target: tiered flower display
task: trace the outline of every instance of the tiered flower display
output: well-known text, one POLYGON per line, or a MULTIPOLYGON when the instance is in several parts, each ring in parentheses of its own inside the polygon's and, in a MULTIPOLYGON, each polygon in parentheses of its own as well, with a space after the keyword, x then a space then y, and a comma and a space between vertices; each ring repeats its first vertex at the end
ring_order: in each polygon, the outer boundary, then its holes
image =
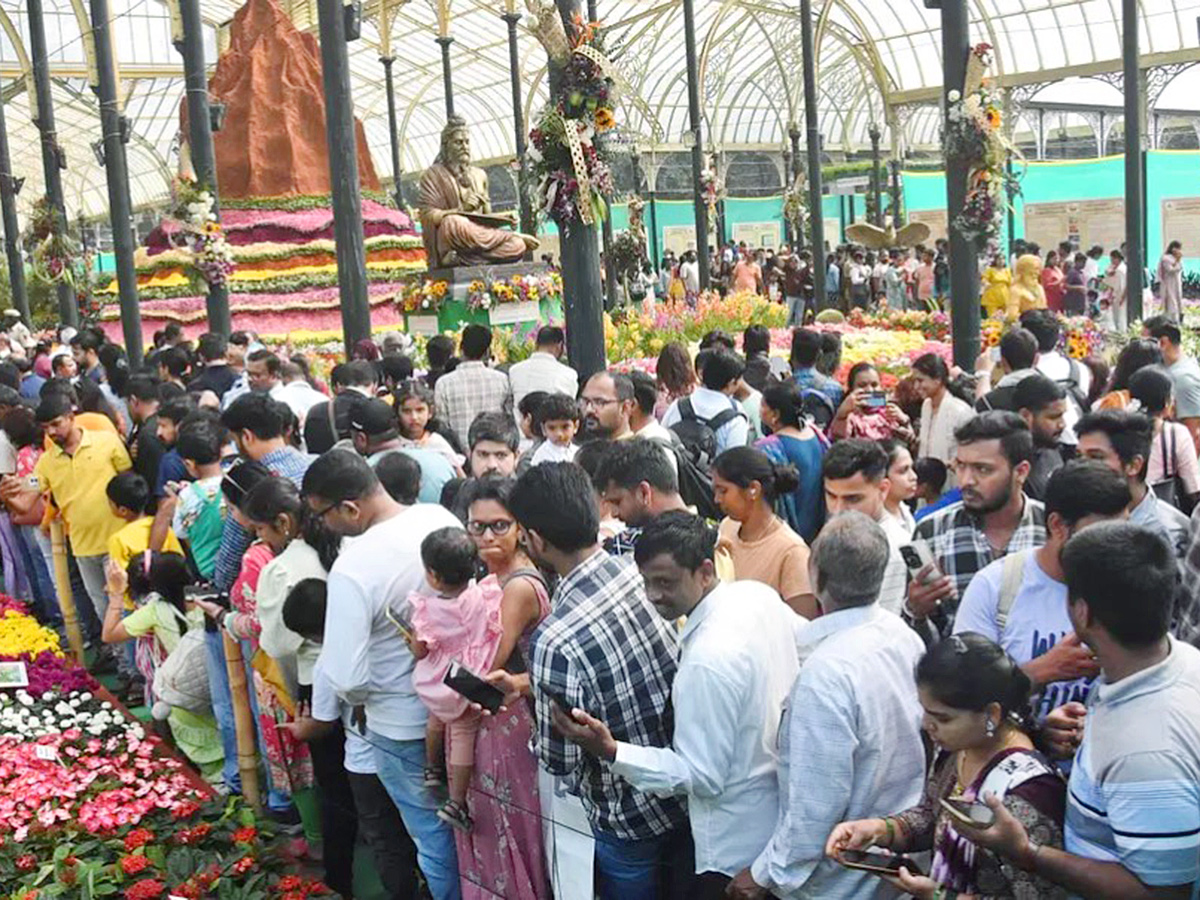
POLYGON ((0 897, 21 900, 112 897, 127 900, 217 897, 235 900, 298 900, 331 894, 318 880, 298 874, 296 862, 238 799, 216 800, 207 785, 104 693, 87 672, 44 645, 56 635, 38 624, 21 604, 0 596, 0 660, 24 660, 30 679, 29 688, 0 691, 0 897))
POLYGON ((549 272, 538 275, 517 275, 508 279, 472 281, 468 287, 467 304, 469 309, 480 310, 488 310, 499 304, 523 302, 538 302, 542 300, 561 299, 562 293, 562 281, 559 273, 549 272))

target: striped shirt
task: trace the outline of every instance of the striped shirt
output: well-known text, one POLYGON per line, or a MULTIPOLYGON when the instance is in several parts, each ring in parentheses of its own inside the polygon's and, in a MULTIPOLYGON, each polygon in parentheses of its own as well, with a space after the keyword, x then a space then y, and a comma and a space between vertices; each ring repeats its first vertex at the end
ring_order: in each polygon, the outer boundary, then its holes
POLYGON ((1111 684, 1099 679, 1089 697, 1086 729, 1070 776, 1065 827, 1065 847, 1068 852, 1091 859, 1121 864, 1147 886, 1189 885, 1200 878, 1200 650, 1170 638, 1170 655, 1160 663, 1111 684))
POLYGON ((562 779, 567 789, 580 797, 594 830, 626 841, 662 836, 688 821, 684 801, 675 797, 659 797, 638 790, 610 771, 609 766, 564 739, 551 723, 551 694, 561 695, 571 706, 583 709, 607 724, 616 740, 644 747, 671 747, 673 725, 670 691, 677 667, 678 647, 675 633, 647 600, 639 571, 629 557, 618 558, 599 550, 563 578, 553 596, 552 611, 533 634, 531 674, 536 705, 537 730, 533 746, 542 768, 562 779))

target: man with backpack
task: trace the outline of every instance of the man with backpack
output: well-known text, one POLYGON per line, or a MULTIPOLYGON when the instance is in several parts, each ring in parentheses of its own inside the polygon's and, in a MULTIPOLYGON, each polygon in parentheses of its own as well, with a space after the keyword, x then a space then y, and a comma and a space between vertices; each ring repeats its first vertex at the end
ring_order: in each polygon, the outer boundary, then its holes
POLYGON ((801 390, 805 415, 823 429, 831 422, 842 401, 844 392, 837 380, 824 374, 816 368, 823 346, 823 338, 821 332, 811 329, 800 328, 793 331, 790 361, 793 371, 793 378, 801 390))
POLYGON ((1033 366, 1037 371, 1061 385, 1067 393, 1068 403, 1060 443, 1072 448, 1079 442, 1074 427, 1079 419, 1090 408, 1087 399, 1091 384, 1091 371, 1078 361, 1062 354, 1058 348, 1061 330, 1056 313, 1048 309, 1038 309, 1025 312, 1020 319, 1020 325, 1033 334, 1038 344, 1038 357, 1033 366))
POLYGON ((1131 494, 1125 479, 1102 463, 1082 459, 1070 462, 1050 476, 1045 495, 1047 542, 1039 548, 1014 552, 986 566, 974 577, 964 593, 955 618, 954 632, 977 632, 996 642, 1021 666, 1039 692, 1034 706, 1039 724, 1050 711, 1069 702, 1082 702, 1100 669, 1090 649, 1079 642, 1068 617, 1068 591, 1061 561, 1062 549, 1076 532, 1099 521, 1123 518, 1131 494))
POLYGON ((743 360, 731 350, 717 349, 710 352, 700 373, 701 383, 690 396, 680 398, 671 404, 662 418, 662 424, 677 435, 684 446, 685 453, 706 470, 719 454, 732 447, 745 446, 749 438, 749 422, 740 405, 733 397, 745 368, 743 360))

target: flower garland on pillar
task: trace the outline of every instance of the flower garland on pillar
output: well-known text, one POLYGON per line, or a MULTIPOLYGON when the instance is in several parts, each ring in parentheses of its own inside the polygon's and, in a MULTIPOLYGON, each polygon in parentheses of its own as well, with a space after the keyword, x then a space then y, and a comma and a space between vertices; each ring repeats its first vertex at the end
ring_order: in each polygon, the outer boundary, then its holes
POLYGON ((36 201, 31 212, 28 226, 22 243, 30 247, 31 279, 34 283, 54 287, 65 283, 74 289, 77 304, 83 319, 89 321, 99 313, 100 303, 91 293, 91 255, 70 234, 64 217, 56 210, 45 195, 36 201))
POLYGON ((706 205, 708 216, 708 227, 710 231, 715 231, 716 225, 718 203, 725 198, 726 194, 725 184, 720 175, 714 154, 705 154, 705 164, 700 173, 700 180, 703 198, 706 205))
POLYGON ((190 180, 178 180, 175 187, 177 202, 172 216, 179 222, 184 245, 192 254, 191 264, 209 286, 216 287, 226 284, 235 267, 233 252, 225 238, 223 230, 215 211, 215 199, 209 190, 190 180))
POLYGON ((949 92, 948 129, 946 139, 946 154, 963 157, 970 162, 966 198, 962 211, 955 217, 954 225, 980 252, 994 252, 999 245, 999 239, 1008 202, 1007 192, 1011 188, 1013 195, 1019 193, 1018 180, 1008 174, 1006 166, 1009 154, 1023 158, 1003 132, 1002 99, 990 86, 985 74, 992 61, 992 47, 985 42, 975 46, 970 53, 962 92, 949 92))
POLYGON ((784 195, 783 210, 784 218, 791 224, 793 235, 798 236, 804 234, 804 229, 808 213, 806 198, 807 189, 804 172, 799 172, 784 195))

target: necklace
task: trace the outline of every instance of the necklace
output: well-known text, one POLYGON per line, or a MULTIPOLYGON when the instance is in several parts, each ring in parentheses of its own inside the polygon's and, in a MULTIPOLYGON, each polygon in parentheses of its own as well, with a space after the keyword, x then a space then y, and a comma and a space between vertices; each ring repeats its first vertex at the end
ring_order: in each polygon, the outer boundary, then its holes
POLYGON ((1029 749, 1029 740, 1021 731, 1013 731, 1007 735, 995 749, 990 753, 985 761, 977 767, 973 778, 968 781, 964 776, 965 765, 967 757, 967 751, 958 751, 956 762, 956 779, 955 794, 961 794, 967 790, 970 784, 994 757, 1007 750, 1015 748, 1029 749))

